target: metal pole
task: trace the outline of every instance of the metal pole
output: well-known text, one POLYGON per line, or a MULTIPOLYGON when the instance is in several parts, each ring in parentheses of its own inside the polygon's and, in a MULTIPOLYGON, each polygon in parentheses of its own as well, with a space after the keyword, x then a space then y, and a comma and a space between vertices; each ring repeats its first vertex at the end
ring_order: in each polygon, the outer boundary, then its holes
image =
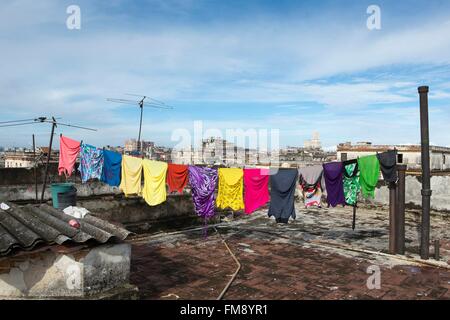
POLYGON ((430 226, 430 199, 432 192, 430 188, 430 165, 429 142, 429 131, 428 108, 428 98, 429 86, 420 86, 418 90, 420 98, 420 111, 421 133, 421 151, 422 173, 422 211, 421 234, 420 252, 421 258, 426 260, 429 259, 430 226))
POLYGON ((34 170, 35 188, 35 201, 38 202, 38 197, 37 180, 37 167, 36 150, 35 140, 35 136, 33 133, 32 137, 33 149, 34 166, 34 170))
POLYGON ((392 255, 396 253, 396 245, 397 241, 396 236, 396 228, 397 230, 396 221, 396 186, 395 182, 391 182, 390 184, 389 182, 389 251, 392 255))
POLYGON ((56 121, 54 120, 52 124, 51 134, 50 138, 49 147, 47 158, 46 166, 45 168, 45 172, 42 189, 41 196, 41 203, 43 202, 44 196, 47 180, 49 164, 51 155, 53 139, 54 132, 56 125, 56 121))
POLYGON ((397 221, 397 246, 396 250, 398 254, 405 254, 405 190, 405 178, 407 165, 397 165, 398 176, 397 189, 397 215, 396 213, 397 221))
POLYGON ((140 115, 140 120, 139 133, 138 137, 137 146, 139 153, 141 150, 141 144, 140 146, 141 134, 142 123, 143 113, 143 103, 144 99, 140 101, 139 105, 141 110, 140 115))

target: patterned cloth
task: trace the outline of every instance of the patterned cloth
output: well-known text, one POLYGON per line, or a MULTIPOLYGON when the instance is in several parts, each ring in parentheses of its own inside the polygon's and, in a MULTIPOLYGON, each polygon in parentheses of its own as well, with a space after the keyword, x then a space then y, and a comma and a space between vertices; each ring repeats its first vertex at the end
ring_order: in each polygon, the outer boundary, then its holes
POLYGON ((90 179, 101 179, 104 161, 103 150, 87 144, 82 143, 80 149, 80 163, 79 170, 81 174, 81 179, 84 184, 90 179))
POLYGON ((190 182, 192 196, 196 213, 207 221, 207 220, 215 215, 214 205, 215 199, 215 194, 214 194, 217 183, 218 178, 217 169, 209 168, 205 167, 189 166, 189 184, 190 182))
POLYGON ((299 168, 299 187, 304 199, 304 203, 306 208, 313 206, 321 207, 321 201, 323 185, 323 167, 320 165, 316 166, 311 166, 307 167, 299 168))
POLYGON ((224 209, 228 207, 235 211, 239 210, 244 209, 243 190, 243 170, 238 168, 218 168, 219 182, 219 186, 217 199, 216 204, 219 208, 224 209))
POLYGON ((356 160, 351 162, 344 162, 344 172, 343 179, 344 189, 345 201, 347 205, 356 206, 359 192, 360 192, 359 172, 358 167, 356 160))

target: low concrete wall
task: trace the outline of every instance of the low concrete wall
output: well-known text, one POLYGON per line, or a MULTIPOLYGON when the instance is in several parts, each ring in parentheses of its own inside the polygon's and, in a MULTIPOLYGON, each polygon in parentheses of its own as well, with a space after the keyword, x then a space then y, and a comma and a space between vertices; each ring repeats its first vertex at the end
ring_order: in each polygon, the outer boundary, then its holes
POLYGON ((0 259, 0 299, 29 298, 87 297, 125 286, 129 284, 131 249, 131 244, 121 243, 123 244, 107 244, 88 249, 83 249, 68 253, 56 252, 50 249, 21 254, 0 259))
MULTIPOLYGON (((431 183, 432 194, 431 199, 431 209, 438 211, 450 211, 450 176, 431 176, 431 183)), ((421 182, 421 177, 417 176, 407 175, 405 181, 405 201, 408 207, 412 207, 421 208, 421 198, 422 200, 421 191, 422 187, 421 182)), ((385 205, 389 205, 389 190, 383 182, 377 189, 374 202, 385 205)))

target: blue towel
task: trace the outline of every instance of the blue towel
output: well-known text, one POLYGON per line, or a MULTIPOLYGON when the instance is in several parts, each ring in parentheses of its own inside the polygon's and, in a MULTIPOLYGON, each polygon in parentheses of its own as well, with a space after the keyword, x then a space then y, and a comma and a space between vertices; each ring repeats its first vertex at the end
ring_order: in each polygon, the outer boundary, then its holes
POLYGON ((121 169, 122 155, 119 153, 107 150, 104 150, 104 162, 101 180, 111 186, 119 186, 121 179, 121 169))

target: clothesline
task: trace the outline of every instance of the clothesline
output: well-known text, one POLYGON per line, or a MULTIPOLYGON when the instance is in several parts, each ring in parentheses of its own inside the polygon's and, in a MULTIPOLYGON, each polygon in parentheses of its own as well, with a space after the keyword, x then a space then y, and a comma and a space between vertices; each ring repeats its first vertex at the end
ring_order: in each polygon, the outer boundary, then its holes
POLYGON ((354 160, 329 162, 321 165, 309 166, 298 168, 229 168, 175 164, 145 159, 99 148, 60 135, 59 174, 68 177, 72 174, 78 154, 80 158, 79 170, 83 184, 91 179, 97 179, 112 186, 119 187, 126 197, 133 195, 141 195, 149 206, 156 206, 166 201, 168 185, 169 192, 182 192, 189 184, 196 213, 207 221, 215 215, 215 207, 222 209, 243 210, 246 214, 250 214, 270 202, 268 217, 274 216, 277 222, 287 223, 290 218, 296 219, 294 202, 295 190, 299 189, 303 196, 305 207, 322 207, 322 194, 325 193, 328 206, 347 205, 356 208, 359 194, 366 198, 375 198, 375 190, 381 171, 386 182, 396 181, 395 169, 397 150, 391 150, 380 154, 364 156, 354 160), (142 172, 144 182, 142 186, 142 172))

